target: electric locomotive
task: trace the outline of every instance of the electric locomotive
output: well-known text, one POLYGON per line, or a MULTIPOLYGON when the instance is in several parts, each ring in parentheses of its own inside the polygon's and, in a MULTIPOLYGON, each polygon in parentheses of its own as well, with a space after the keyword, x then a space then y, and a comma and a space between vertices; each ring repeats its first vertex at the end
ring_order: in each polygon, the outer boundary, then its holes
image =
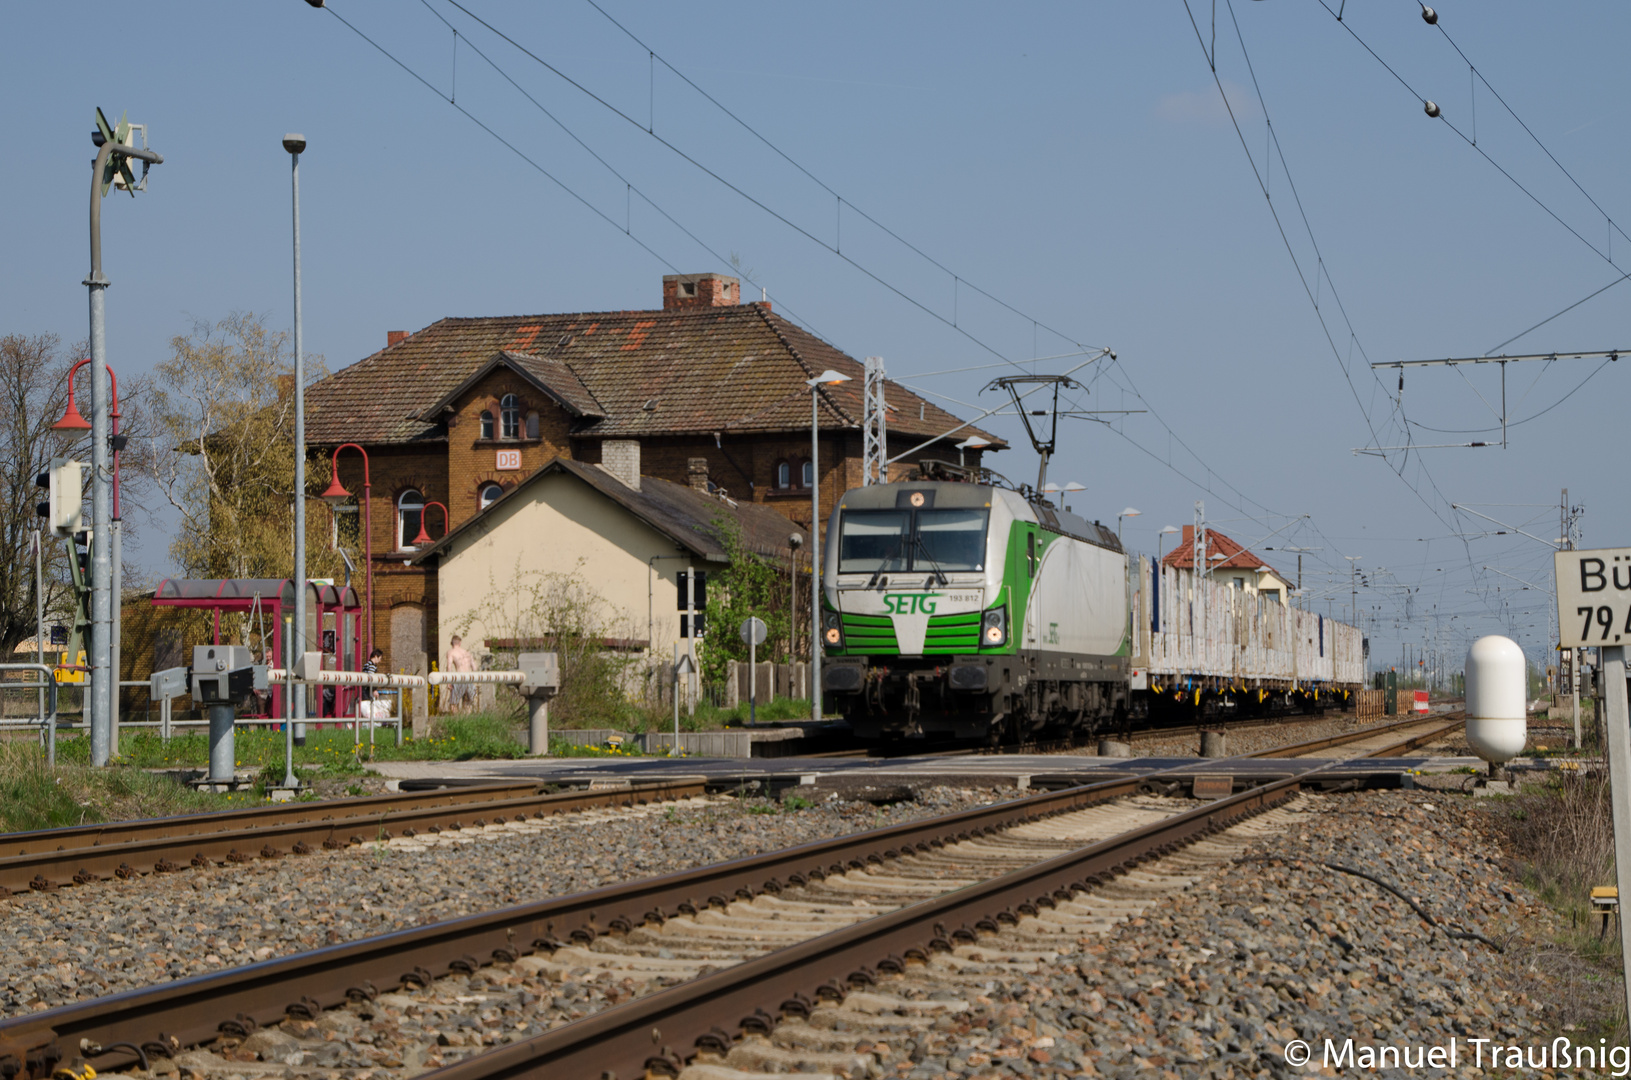
POLYGON ((1012 741, 1046 730, 1093 729, 1122 720, 1129 703, 1129 587, 1127 559, 1114 531, 1004 488, 969 482, 909 481, 865 486, 847 491, 830 517, 823 570, 823 691, 827 709, 842 712, 860 739, 939 737, 1012 741))

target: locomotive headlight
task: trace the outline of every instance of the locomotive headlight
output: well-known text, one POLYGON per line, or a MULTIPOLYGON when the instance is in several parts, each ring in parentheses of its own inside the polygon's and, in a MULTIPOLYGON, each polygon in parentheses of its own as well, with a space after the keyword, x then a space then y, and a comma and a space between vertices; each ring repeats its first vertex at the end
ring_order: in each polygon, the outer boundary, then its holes
POLYGON ((989 647, 1000 646, 1006 643, 1008 634, 1005 608, 999 607, 985 611, 982 620, 981 640, 983 645, 989 647))
POLYGON ((840 614, 836 612, 827 612, 823 618, 823 637, 828 647, 833 648, 841 647, 843 643, 843 637, 840 614))

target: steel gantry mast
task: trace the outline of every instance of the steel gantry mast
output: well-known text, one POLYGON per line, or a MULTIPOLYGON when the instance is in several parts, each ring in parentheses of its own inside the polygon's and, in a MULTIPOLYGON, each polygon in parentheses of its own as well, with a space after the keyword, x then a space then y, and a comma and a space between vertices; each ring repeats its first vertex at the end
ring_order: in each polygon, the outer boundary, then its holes
POLYGON ((885 366, 883 357, 865 357, 863 395, 863 485, 887 482, 888 459, 887 446, 887 404, 885 400, 885 366))

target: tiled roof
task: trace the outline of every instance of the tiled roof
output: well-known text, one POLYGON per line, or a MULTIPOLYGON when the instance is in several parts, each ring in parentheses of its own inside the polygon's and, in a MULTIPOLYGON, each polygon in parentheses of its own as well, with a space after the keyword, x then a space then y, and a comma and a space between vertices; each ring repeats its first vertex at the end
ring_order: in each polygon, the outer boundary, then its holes
POLYGON ((741 528, 745 547, 758 554, 785 561, 791 554, 787 543, 791 530, 787 517, 760 504, 742 502, 732 503, 702 491, 649 476, 641 476, 641 490, 631 489, 600 467, 557 456, 481 512, 414 556, 415 564, 440 555, 454 538, 495 520, 496 509, 520 498, 542 477, 561 472, 579 479, 682 547, 707 561, 726 562, 726 551, 716 534, 718 518, 734 518, 741 528))
MULTIPOLYGON (((1210 528, 1206 532, 1207 548, 1206 557, 1211 570, 1236 569, 1255 570, 1262 567, 1276 573, 1271 566, 1227 536, 1210 528), (1213 560, 1218 554, 1225 557, 1213 560)), ((1184 525, 1178 545, 1161 560, 1163 565, 1173 567, 1192 568, 1194 560, 1194 526, 1184 525)))
MULTIPOLYGON (((443 428, 423 416, 504 353, 581 413, 580 434, 620 438, 716 432, 808 431, 811 405, 805 381, 831 367, 853 381, 820 389, 822 428, 856 428, 862 419, 862 364, 759 304, 669 310, 443 319, 317 383, 307 391, 307 439, 314 445, 408 443, 445 439, 443 428)), ((959 426, 960 419, 892 382, 886 389, 891 437, 927 439, 959 426)), ((999 449, 1008 445, 990 433, 969 425, 956 431, 955 441, 977 434, 999 449)))

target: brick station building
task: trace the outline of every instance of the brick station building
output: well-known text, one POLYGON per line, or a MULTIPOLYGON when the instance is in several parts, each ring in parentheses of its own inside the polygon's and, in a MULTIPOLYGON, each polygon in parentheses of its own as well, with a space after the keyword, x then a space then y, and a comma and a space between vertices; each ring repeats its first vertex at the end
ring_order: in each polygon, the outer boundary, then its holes
MULTIPOLYGON (((386 348, 334 374, 307 390, 307 442, 314 457, 347 442, 363 445, 370 459, 375 643, 386 652, 387 670, 412 669, 437 649, 437 586, 435 565, 410 565, 423 514, 431 538, 459 527, 556 457, 715 491, 774 508, 807 533, 810 526, 811 393, 805 381, 833 368, 853 381, 818 389, 822 516, 845 490, 862 482, 863 365, 775 313, 767 302, 741 303, 738 279, 714 274, 664 276, 661 310, 442 319, 415 333, 390 332, 386 348)), ((956 443, 977 435, 997 450, 1007 445, 892 382, 886 386, 891 454, 934 440, 905 460, 957 459, 956 443)), ((360 513, 351 507, 336 513, 336 535, 359 564, 355 585, 362 587, 360 513)), ((360 499, 363 491, 361 457, 349 450, 338 458, 341 482, 360 499)), ((980 450, 968 450, 968 465, 979 465, 980 450)))

